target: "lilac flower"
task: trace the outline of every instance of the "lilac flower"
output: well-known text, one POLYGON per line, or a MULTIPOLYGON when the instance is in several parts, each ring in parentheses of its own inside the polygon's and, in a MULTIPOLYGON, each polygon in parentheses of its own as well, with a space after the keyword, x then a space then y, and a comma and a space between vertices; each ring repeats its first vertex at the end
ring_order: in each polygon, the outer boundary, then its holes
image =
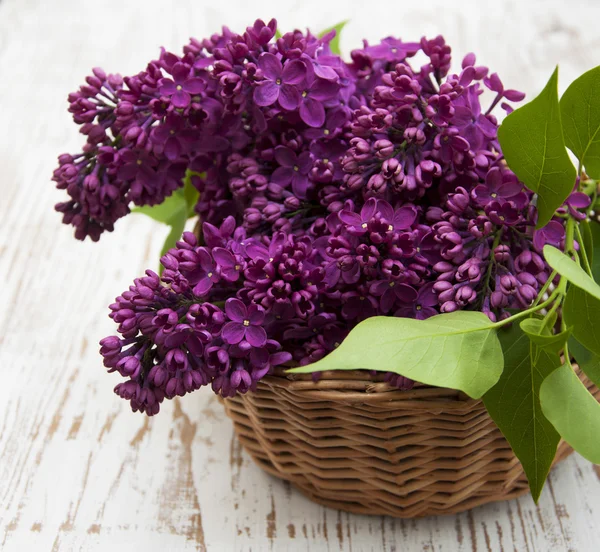
POLYGON ((384 38, 379 45, 370 46, 365 49, 368 54, 374 58, 384 60, 387 62, 396 62, 403 61, 406 57, 410 57, 416 54, 421 49, 419 43, 405 43, 398 39, 392 37, 384 38))
POLYGON ((575 191, 570 194, 565 203, 571 216, 578 220, 585 220, 587 214, 579 211, 580 210, 587 209, 591 203, 591 198, 586 194, 582 192, 575 191))
POLYGON ((218 265, 222 278, 228 282, 234 282, 239 279, 246 265, 245 261, 239 255, 235 255, 226 249, 217 247, 212 250, 212 254, 214 259, 218 265))
POLYGON ((307 65, 306 79, 301 93, 299 115, 304 122, 311 127, 320 127, 324 124, 326 117, 326 112, 323 103, 332 100, 338 92, 339 88, 338 84, 330 80, 317 77, 311 63, 307 65))
POLYGON ((414 318, 422 320, 438 314, 438 310, 435 309, 438 305, 438 299, 437 294, 433 288, 434 284, 431 282, 421 287, 411 304, 402 306, 395 312, 395 316, 414 318))
POLYGON ((161 147, 168 160, 173 161, 177 160, 192 142, 194 134, 193 131, 184 129, 185 123, 183 119, 175 115, 169 115, 161 125, 154 127, 151 136, 153 143, 157 146, 161 147))
POLYGON ((263 53, 258 60, 258 66, 264 78, 254 90, 254 100, 258 106, 270 106, 278 101, 281 107, 289 111, 296 109, 300 103, 301 96, 299 86, 304 82, 306 75, 306 67, 300 60, 290 60, 283 65, 278 57, 270 53, 263 53))
POLYGON ((377 201, 375 198, 371 198, 365 202, 359 214, 349 210, 344 210, 340 211, 339 216, 340 220, 349 227, 349 231, 354 234, 359 235, 365 234, 368 230, 368 225, 375 215, 377 208, 377 201))
POLYGON ((268 263, 279 260, 284 246, 287 240, 287 236, 282 232, 277 232, 269 241, 268 247, 255 241, 252 242, 247 245, 246 250, 248 256, 253 262, 261 261, 264 263, 268 263))
POLYGON ((267 340, 266 346, 259 349, 253 349, 251 356, 254 363, 258 366, 262 366, 263 369, 259 372, 253 373, 252 376, 253 380, 261 379, 262 375, 266 374, 265 367, 269 366, 269 369, 289 363, 292 359, 291 353, 285 351, 281 351, 281 346, 276 340, 267 340))
POLYGON ((488 109, 488 114, 502 98, 506 98, 507 100, 517 102, 522 100, 526 97, 524 93, 510 89, 506 91, 497 73, 493 73, 488 77, 484 78, 484 84, 491 90, 498 94, 488 109))
POLYGON ((434 145, 442 161, 446 163, 451 162, 456 155, 463 155, 470 150, 470 144, 464 137, 460 136, 460 132, 458 128, 454 127, 450 127, 444 129, 441 133, 437 134, 434 140, 434 145))
POLYGON ((381 309, 384 313, 388 313, 397 301, 403 304, 412 303, 416 300, 417 296, 415 289, 408 285, 404 284, 399 284, 395 281, 382 280, 378 280, 373 282, 370 288, 370 292, 375 296, 380 298, 380 305, 381 309))
POLYGON ((206 245, 211 248, 226 246, 229 240, 233 235, 236 228, 236 222, 234 216, 227 216, 222 222, 219 228, 217 228, 213 225, 207 222, 203 222, 203 233, 206 245))
POLYGON ((275 159, 279 163, 280 167, 275 170, 272 175, 272 182, 284 187, 288 187, 291 183, 293 193, 300 199, 306 199, 308 188, 310 184, 308 177, 309 172, 312 167, 312 157, 309 151, 305 151, 298 156, 294 151, 284 146, 277 146, 275 149, 275 159))
POLYGON ((462 137, 468 141, 472 150, 480 150, 487 139, 494 139, 497 134, 497 125, 486 115, 482 113, 478 97, 482 92, 477 84, 468 88, 466 92, 455 101, 454 114, 451 122, 458 128, 461 133, 462 137))
POLYGON ((125 147, 120 153, 122 164, 118 171, 118 176, 120 180, 125 181, 138 180, 136 179, 151 181, 156 177, 155 169, 158 164, 157 160, 147 152, 143 150, 133 150, 125 147))
POLYGON ((197 296, 203 296, 207 294, 215 283, 219 280, 217 266, 211 254, 204 248, 198 248, 194 256, 189 256, 190 261, 184 260, 180 265, 183 272, 187 276, 188 280, 193 287, 193 293, 197 296))
POLYGON ((369 294, 364 290, 359 288, 357 291, 351 291, 343 294, 343 302, 344 302, 341 313, 344 318, 355 321, 360 321, 374 315, 378 306, 378 302, 376 298, 369 294))
POLYGON ((518 210, 514 203, 509 201, 502 202, 495 200, 487 204, 485 210, 492 223, 498 225, 515 225, 521 218, 518 210))
POLYGON ((503 171, 498 167, 493 167, 487 173, 485 180, 485 184, 481 184, 475 187, 472 192, 473 196, 480 205, 485 205, 493 200, 501 199, 510 200, 522 192, 523 186, 518 180, 514 174, 508 171, 503 171))
POLYGON ((188 107, 191 101, 191 96, 201 93, 206 88, 206 83, 200 78, 190 76, 190 67, 183 63, 177 62, 172 67, 171 72, 173 79, 164 78, 159 81, 159 91, 161 95, 169 97, 174 107, 181 109, 188 107))
POLYGON ((275 19, 271 19, 268 24, 265 24, 263 20, 259 19, 254 22, 253 26, 247 28, 248 33, 257 44, 262 45, 268 44, 275 34, 277 27, 277 23, 275 19))
POLYGON ((336 81, 339 79, 338 71, 342 71, 344 66, 339 57, 334 55, 324 55, 319 53, 317 58, 312 60, 308 58, 307 63, 312 63, 315 75, 319 78, 336 81))
POLYGON ((223 337, 227 343, 234 344, 238 344, 245 338, 252 347, 261 347, 267 342, 267 335, 262 325, 265 318, 264 310, 259 306, 252 304, 248 307, 238 299, 233 298, 227 300, 225 307, 225 311, 230 321, 226 323, 223 329, 223 337))
POLYGON ((534 231, 533 240, 534 247, 539 251, 542 251, 544 245, 549 244, 555 247, 561 247, 563 241, 565 236, 565 229, 562 223, 555 220, 551 220, 543 227, 534 231))
POLYGON ((389 203, 379 200, 377 204, 377 208, 383 217, 389 224, 391 228, 389 229, 397 232, 401 230, 405 230, 411 227, 417 218, 417 212, 414 206, 410 205, 401 207, 398 209, 394 210, 389 203))
POLYGON ((430 67, 438 81, 447 74, 450 66, 450 54, 451 50, 442 36, 437 36, 436 38, 429 40, 425 38, 421 38, 421 47, 423 51, 430 59, 430 67))

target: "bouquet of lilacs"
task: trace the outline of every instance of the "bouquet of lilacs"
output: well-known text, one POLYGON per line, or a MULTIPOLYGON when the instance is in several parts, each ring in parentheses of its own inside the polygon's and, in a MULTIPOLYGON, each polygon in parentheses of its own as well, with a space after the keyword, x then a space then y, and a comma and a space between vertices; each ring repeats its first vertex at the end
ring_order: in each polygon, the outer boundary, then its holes
POLYGON ((389 37, 351 52, 350 62, 339 57, 337 27, 318 36, 296 30, 280 35, 275 23, 258 20, 241 35, 227 29, 204 40, 191 39, 180 54, 164 51, 139 74, 123 78, 97 69, 69 99, 69 110, 87 140, 80 154, 62 154, 53 179, 70 197, 56 206, 79 239, 96 239, 131 211, 144 213, 171 227, 160 261, 160 275, 148 269, 109 307, 119 333, 100 342, 105 366, 125 378, 114 390, 136 410, 154 416, 163 401, 208 386, 223 398, 254 390, 263 376, 284 371, 318 373, 323 370, 360 369, 383 373, 390 386, 409 390, 415 382, 458 389, 483 401, 524 466, 537 500, 561 436, 590 460, 600 463, 600 408, 571 367, 572 354, 591 380, 600 384, 600 331, 593 323, 600 310, 600 288, 595 282, 600 264, 600 226, 593 219, 600 170, 600 69, 592 70, 573 83, 559 103, 556 71, 541 95, 513 113, 509 103, 523 100, 524 94, 508 88, 470 53, 451 71, 451 50, 441 36, 412 43, 389 37), (493 111, 498 107, 510 114, 500 128, 493 111), (182 232, 188 218, 197 218, 195 232, 182 232), (570 161, 564 142, 580 161, 577 172, 570 161))

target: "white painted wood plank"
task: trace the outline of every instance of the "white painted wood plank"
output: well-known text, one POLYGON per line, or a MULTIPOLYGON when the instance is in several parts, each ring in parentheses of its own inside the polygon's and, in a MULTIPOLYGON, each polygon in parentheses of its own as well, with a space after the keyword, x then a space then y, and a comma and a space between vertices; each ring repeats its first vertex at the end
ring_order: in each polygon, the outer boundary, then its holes
POLYGON ((217 4, 192 0, 173 2, 103 0, 0 0, 0 278, 0 541, 0 549, 7 552, 29 550, 118 550, 315 551, 561 551, 594 552, 600 541, 600 475, 586 461, 574 456, 555 470, 537 508, 528 497, 454 516, 410 521, 352 516, 315 505, 283 483, 261 472, 240 449, 220 405, 208 390, 165 405, 163 414, 150 421, 134 414, 110 392, 118 379, 105 375, 97 351, 97 340, 114 330, 105 306, 147 267, 155 266, 164 230, 133 216, 118 223, 116 233, 104 236, 98 244, 75 242, 51 206, 62 198, 49 181, 57 153, 76 150, 81 142, 66 112, 65 94, 77 87, 95 64, 127 74, 138 70, 163 46, 177 50, 191 35, 205 37, 224 23, 241 30, 257 16, 278 16, 281 25, 324 28, 342 19, 351 19, 341 43, 347 53, 364 36, 372 40, 389 33, 412 39, 443 32, 459 57, 472 50, 511 86, 533 93, 540 89, 557 61, 561 64, 562 88, 581 72, 600 62, 600 36, 583 30, 585 23, 600 18, 600 5, 592 2, 527 1, 405 3, 389 1, 374 3, 320 2, 230 1, 217 4))

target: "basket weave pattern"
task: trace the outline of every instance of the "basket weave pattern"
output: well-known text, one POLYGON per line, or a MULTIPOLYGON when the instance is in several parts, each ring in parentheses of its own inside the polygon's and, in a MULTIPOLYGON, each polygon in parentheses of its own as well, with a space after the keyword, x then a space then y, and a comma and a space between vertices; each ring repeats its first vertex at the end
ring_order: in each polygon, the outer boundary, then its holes
MULTIPOLYGON (((394 516, 408 518, 461 512, 489 502, 514 498, 528 491, 527 482, 522 468, 507 442, 487 413, 482 401, 470 399, 458 391, 424 386, 408 391, 394 390, 382 381, 375 381, 363 372, 325 373, 318 383, 301 376, 269 376, 260 381, 257 391, 223 401, 227 414, 233 420, 237 437, 259 466, 268 472, 291 483, 314 501, 330 507, 356 513, 394 516)), ((564 442, 560 442, 555 463, 567 457, 573 450, 564 442)), ((583 376, 582 381, 600 399, 600 391, 583 376)))

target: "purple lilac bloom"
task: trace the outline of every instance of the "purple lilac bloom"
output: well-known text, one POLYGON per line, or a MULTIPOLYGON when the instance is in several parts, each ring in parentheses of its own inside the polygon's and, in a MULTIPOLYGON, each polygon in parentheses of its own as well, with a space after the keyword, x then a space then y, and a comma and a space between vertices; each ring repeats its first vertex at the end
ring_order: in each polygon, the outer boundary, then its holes
POLYGON ((196 77, 190 77, 191 68, 182 62, 178 62, 173 65, 171 72, 173 79, 166 78, 159 80, 159 93, 164 97, 168 97, 174 107, 181 109, 188 107, 192 100, 192 96, 198 94, 204 90, 206 85, 203 79, 196 77))
MULTIPOLYGON (((61 155, 53 180, 70 197, 56 206, 79 239, 97 240, 135 205, 157 205, 181 186, 186 170, 194 171, 192 181, 200 196, 194 210, 202 222, 201 232, 187 234, 160 259, 165 269, 161 277, 149 271, 109 306, 119 335, 101 340, 101 352, 107 369, 125 378, 114 390, 138 411, 156 415, 163 400, 209 386, 224 398, 250 391, 285 363, 311 364, 337 347, 354 326, 369 315, 391 315, 422 319, 460 309, 479 310, 495 321, 530 305, 551 273, 539 253, 544 244, 562 245, 565 219, 558 217, 537 231, 534 196, 506 166, 497 137, 498 121, 492 110, 523 98, 468 54, 453 73, 450 47, 441 36, 408 43, 392 36, 353 51, 349 62, 330 52, 331 32, 321 38, 294 30, 275 39, 276 22, 258 20, 239 35, 227 28, 205 40, 191 40, 179 54, 164 50, 139 73, 125 78, 96 69, 79 90, 69 96, 69 109, 86 140, 79 153, 61 155), (488 103, 482 94, 485 87, 496 94, 488 103), (410 63, 415 54, 425 55, 425 63, 410 63)), ((584 216, 589 199, 574 191, 562 208, 578 218, 584 216)), ((390 385, 406 390, 415 383, 393 373, 385 376, 390 385)))
POLYGON ((435 291, 433 282, 429 282, 421 287, 413 300, 396 311, 395 316, 414 318, 421 320, 434 316, 438 313, 436 309, 438 305, 438 297, 435 291))
POLYGON ((533 242, 535 249, 540 252, 542 251, 544 245, 549 244, 555 247, 561 247, 566 233, 563 224, 556 220, 551 220, 543 227, 534 231, 533 242))
POLYGON ((225 325, 222 332, 223 338, 227 343, 234 345, 239 343, 245 339, 251 346, 259 348, 266 344, 267 338, 266 332, 262 326, 265 318, 264 309, 256 304, 250 304, 248 308, 243 302, 235 298, 231 298, 226 301, 225 307, 225 311, 229 321, 225 325))
POLYGON ((331 80, 317 77, 312 62, 309 60, 306 66, 308 68, 304 85, 301 93, 300 100, 299 117, 310 127, 321 127, 324 123, 326 119, 326 111, 323 103, 333 100, 336 96, 339 90, 337 83, 331 80))
POLYGON ((277 146, 274 151, 275 160, 281 165, 272 173, 272 182, 284 188, 291 186, 292 191, 297 198, 306 199, 307 191, 310 184, 308 175, 313 165, 311 152, 306 151, 302 152, 299 156, 290 148, 283 146, 277 146))
POLYGON ((259 57, 258 66, 264 79, 254 89, 254 100, 258 106, 267 107, 278 101, 280 106, 284 109, 291 111, 297 108, 301 100, 301 95, 299 87, 306 79, 306 67, 300 60, 290 60, 284 67, 280 59, 271 53, 264 53, 259 57))

